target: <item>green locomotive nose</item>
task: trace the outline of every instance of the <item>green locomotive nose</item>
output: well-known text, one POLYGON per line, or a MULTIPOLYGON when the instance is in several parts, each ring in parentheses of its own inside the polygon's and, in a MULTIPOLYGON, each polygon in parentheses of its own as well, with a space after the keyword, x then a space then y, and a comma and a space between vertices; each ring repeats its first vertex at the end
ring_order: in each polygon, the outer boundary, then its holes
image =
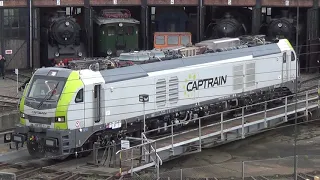
POLYGON ((95 41, 97 42, 93 43, 98 47, 93 48, 97 51, 96 54, 102 56, 118 55, 123 52, 127 52, 135 50, 139 48, 139 41, 138 37, 139 31, 139 21, 135 19, 131 18, 131 13, 127 10, 121 10, 107 9, 101 11, 100 15, 95 17, 95 23, 94 30, 97 35, 95 41))

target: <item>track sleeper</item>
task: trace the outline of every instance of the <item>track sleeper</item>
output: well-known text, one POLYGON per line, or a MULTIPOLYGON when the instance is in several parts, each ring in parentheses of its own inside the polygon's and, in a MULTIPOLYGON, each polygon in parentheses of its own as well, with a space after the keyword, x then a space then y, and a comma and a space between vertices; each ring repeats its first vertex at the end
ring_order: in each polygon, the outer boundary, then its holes
POLYGON ((29 167, 31 168, 22 169, 14 173, 19 176, 20 175, 26 172, 30 171, 34 169, 33 167, 29 167))
POLYGON ((261 178, 265 180, 269 180, 269 179, 263 176, 258 176, 261 178))
POLYGON ((73 175, 65 179, 66 180, 75 180, 80 178, 82 177, 78 174, 73 174, 73 175))
POLYGON ((54 177, 50 179, 53 180, 61 180, 68 177, 72 175, 72 172, 66 172, 62 174, 54 177))
POLYGON ((27 177, 33 173, 41 170, 41 168, 36 168, 36 169, 26 172, 17 176, 16 178, 19 179, 27 177))

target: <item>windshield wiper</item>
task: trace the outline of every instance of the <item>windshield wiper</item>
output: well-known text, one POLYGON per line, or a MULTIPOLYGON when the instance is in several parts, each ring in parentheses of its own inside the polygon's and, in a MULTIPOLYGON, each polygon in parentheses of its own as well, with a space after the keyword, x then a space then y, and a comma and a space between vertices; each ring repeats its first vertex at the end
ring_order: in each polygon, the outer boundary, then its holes
POLYGON ((37 108, 40 108, 44 102, 51 98, 54 94, 53 92, 55 91, 60 82, 58 82, 54 88, 48 92, 41 102, 39 104, 37 108), (50 94, 50 95, 48 98, 47 96, 50 94))

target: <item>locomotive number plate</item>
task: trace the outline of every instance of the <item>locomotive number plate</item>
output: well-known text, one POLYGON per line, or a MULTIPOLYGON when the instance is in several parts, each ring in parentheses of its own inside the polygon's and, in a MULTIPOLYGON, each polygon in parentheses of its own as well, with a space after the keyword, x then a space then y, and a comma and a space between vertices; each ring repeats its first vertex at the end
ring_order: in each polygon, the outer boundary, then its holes
POLYGON ((50 125, 43 124, 33 123, 32 123, 34 127, 48 128, 50 128, 50 125))

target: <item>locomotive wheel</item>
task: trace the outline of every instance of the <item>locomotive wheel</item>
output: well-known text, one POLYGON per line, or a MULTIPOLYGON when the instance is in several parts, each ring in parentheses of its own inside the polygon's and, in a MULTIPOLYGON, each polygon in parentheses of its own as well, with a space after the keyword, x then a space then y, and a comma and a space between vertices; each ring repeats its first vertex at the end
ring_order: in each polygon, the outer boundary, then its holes
POLYGON ((93 145, 93 143, 91 142, 89 142, 83 145, 83 149, 82 152, 79 153, 79 156, 82 157, 86 157, 90 155, 92 151, 93 145))
POLYGON ((35 158, 41 158, 45 157, 45 151, 43 142, 34 142, 28 141, 27 144, 27 148, 30 155, 35 158))
POLYGON ((93 142, 87 142, 89 143, 85 143, 82 147, 77 149, 77 154, 75 154, 75 149, 73 149, 72 156, 74 158, 80 158, 89 156, 91 154, 93 146, 93 142))

